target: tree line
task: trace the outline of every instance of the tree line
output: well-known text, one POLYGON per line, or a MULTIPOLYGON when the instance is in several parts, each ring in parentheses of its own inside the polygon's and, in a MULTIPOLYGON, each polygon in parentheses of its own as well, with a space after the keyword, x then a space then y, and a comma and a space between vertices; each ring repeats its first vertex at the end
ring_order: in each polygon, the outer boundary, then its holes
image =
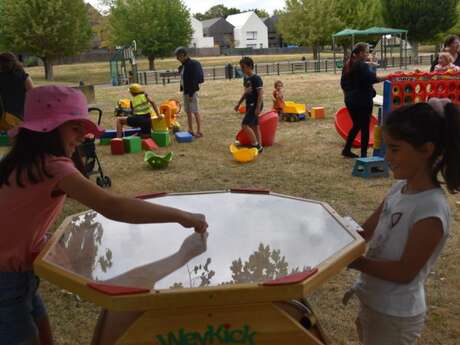
MULTIPOLYGON (((319 47, 331 43, 331 34, 345 28, 364 29, 373 26, 386 26, 401 29, 407 29, 410 43, 416 50, 420 42, 439 42, 447 33, 460 33, 460 7, 459 0, 425 0, 421 1, 405 0, 285 0, 284 7, 274 13, 278 18, 277 29, 285 42, 313 48, 315 56, 319 51, 319 47)), ((53 76, 53 60, 60 57, 75 55, 89 48, 91 38, 95 33, 90 24, 86 6, 83 0, 0 0, 0 50, 7 50, 39 57, 43 61, 46 79, 51 80, 53 76)), ((114 46, 128 45, 135 39, 139 52, 148 58, 150 69, 154 69, 154 59, 169 56, 176 46, 188 46, 192 36, 191 15, 183 0, 101 0, 100 2, 108 7, 107 28, 110 44, 114 46)), ((242 12, 238 9, 217 4, 205 12, 194 14, 197 19, 204 20, 216 17, 223 17, 242 12)), ((253 9, 261 17, 269 17, 268 13, 261 9, 253 9)), ((349 42, 343 41, 344 46, 349 42)))

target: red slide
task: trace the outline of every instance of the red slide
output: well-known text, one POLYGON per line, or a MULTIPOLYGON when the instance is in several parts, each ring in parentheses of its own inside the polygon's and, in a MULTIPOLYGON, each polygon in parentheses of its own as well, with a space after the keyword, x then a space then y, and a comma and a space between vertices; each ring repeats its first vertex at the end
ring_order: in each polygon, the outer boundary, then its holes
MULTIPOLYGON (((348 111, 345 106, 337 111, 335 118, 335 127, 338 133, 342 138, 346 140, 349 132, 352 127, 352 120, 348 111)), ((369 128, 370 131, 369 146, 373 146, 374 142, 374 128, 378 123, 376 116, 372 116, 369 128)), ((359 149, 361 142, 361 133, 358 133, 354 141, 352 146, 359 149)))
MULTIPOLYGON (((278 122, 278 115, 275 111, 271 111, 264 114, 259 117, 259 123, 261 132, 262 140, 262 146, 267 147, 274 145, 275 138, 278 122)), ((251 143, 247 135, 241 129, 237 134, 236 139, 243 145, 250 145, 251 143)))

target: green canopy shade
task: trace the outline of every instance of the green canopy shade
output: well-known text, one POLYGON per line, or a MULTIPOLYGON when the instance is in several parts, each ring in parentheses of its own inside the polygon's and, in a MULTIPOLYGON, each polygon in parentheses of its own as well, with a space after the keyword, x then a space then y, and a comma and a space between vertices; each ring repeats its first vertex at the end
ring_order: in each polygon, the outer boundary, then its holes
POLYGON ((365 30, 360 30, 360 35, 378 35, 397 34, 401 34, 406 33, 409 31, 401 29, 397 29, 381 27, 372 27, 365 30))
MULTIPOLYGON (((405 35, 405 41, 407 42, 407 35, 408 31, 403 29, 398 29, 382 27, 372 27, 364 30, 348 29, 348 28, 338 32, 332 35, 333 43, 334 67, 334 73, 336 72, 337 64, 336 60, 335 47, 335 39, 343 37, 352 37, 352 46, 355 42, 355 36, 368 36, 377 35, 382 36, 391 34, 394 35, 399 35, 401 39, 401 42, 403 42, 403 35, 405 35)), ((405 42, 406 48, 404 49, 407 59, 407 46, 405 42)), ((401 57, 403 52, 402 43, 401 45, 401 57)), ((383 54, 383 47, 382 50, 382 56, 383 54)), ((402 68, 402 61, 401 63, 400 63, 402 68)), ((386 50, 385 55, 386 57, 386 50)))
POLYGON ((362 30, 350 29, 345 29, 341 31, 334 34, 333 37, 343 37, 355 35, 359 34, 362 30))
POLYGON ((345 29, 334 34, 333 33, 333 37, 344 37, 348 36, 369 35, 379 35, 394 34, 398 34, 407 33, 407 30, 389 28, 381 27, 373 27, 363 30, 349 29, 345 29))

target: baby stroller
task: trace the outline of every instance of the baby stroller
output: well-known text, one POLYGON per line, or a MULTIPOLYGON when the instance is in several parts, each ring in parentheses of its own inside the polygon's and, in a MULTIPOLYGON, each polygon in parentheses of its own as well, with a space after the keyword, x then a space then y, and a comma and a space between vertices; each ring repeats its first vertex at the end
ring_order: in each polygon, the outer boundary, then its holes
MULTIPOLYGON (((99 174, 96 179, 96 184, 103 188, 107 188, 111 186, 111 178, 104 174, 101 165, 96 152, 95 137, 91 136, 92 137, 86 137, 83 143, 79 145, 78 150, 82 158, 83 162, 83 166, 85 173, 87 177, 94 174, 99 174), (94 170, 97 162, 97 171, 94 170)), ((100 126, 102 115, 102 110, 95 107, 91 107, 87 109, 89 113, 94 112, 98 113, 98 120, 97 122, 100 126)))

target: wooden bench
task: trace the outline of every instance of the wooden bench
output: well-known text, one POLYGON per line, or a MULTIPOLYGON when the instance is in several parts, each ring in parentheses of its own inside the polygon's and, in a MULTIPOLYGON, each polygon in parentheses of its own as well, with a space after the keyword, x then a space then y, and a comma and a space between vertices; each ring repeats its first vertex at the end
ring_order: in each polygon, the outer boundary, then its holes
POLYGON ((162 80, 162 84, 164 85, 167 83, 165 82, 170 83, 170 79, 171 77, 175 78, 180 77, 180 73, 177 71, 167 71, 165 72, 160 72, 160 74, 159 75, 162 80))

